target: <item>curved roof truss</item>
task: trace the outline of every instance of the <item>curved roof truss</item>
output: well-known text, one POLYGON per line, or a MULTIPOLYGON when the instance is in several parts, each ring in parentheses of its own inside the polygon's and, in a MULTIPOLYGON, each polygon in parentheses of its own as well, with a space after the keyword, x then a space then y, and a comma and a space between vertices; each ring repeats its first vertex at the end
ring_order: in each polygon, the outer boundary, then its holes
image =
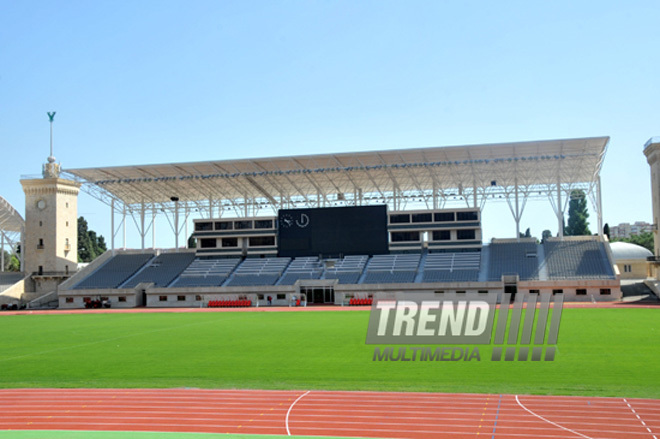
POLYGON ((229 210, 234 215, 255 215, 264 209, 270 213, 282 207, 313 207, 386 203, 395 209, 427 207, 441 207, 450 202, 482 208, 486 201, 496 199, 510 200, 514 193, 525 199, 537 197, 554 199, 558 187, 566 192, 577 188, 591 193, 598 180, 609 137, 587 138, 446 147, 438 147, 234 160, 75 169, 66 169, 66 174, 82 183, 84 190, 101 200, 135 213, 146 205, 171 210, 177 199, 179 208, 195 209, 212 216, 220 216, 229 210))

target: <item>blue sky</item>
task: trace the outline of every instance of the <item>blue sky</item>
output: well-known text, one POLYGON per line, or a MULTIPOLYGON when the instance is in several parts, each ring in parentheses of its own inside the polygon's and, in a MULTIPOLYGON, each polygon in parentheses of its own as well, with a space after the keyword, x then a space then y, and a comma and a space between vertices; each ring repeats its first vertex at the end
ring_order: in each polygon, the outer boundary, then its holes
MULTIPOLYGON (((554 1, 487 2, 471 1, 47 1, 15 2, 0 0, 0 146, 1 156, 0 193, 22 212, 24 203, 19 176, 38 173, 48 154, 48 111, 55 110, 55 155, 65 168, 188 161, 597 136, 612 136, 603 171, 604 220, 611 225, 651 219, 650 177, 642 147, 649 138, 660 133, 660 32, 660 1, 554 1)), ((484 238, 513 236, 515 228, 506 204, 492 204, 484 210, 484 238)), ((557 229, 548 202, 528 205, 521 223, 539 237, 543 228, 557 229)), ((110 235, 109 208, 83 194, 79 210, 100 234, 110 235)), ((129 228, 129 247, 138 242, 129 228)), ((593 231, 597 222, 592 210, 591 225, 593 231)), ((165 239, 158 246, 172 245, 165 239)))

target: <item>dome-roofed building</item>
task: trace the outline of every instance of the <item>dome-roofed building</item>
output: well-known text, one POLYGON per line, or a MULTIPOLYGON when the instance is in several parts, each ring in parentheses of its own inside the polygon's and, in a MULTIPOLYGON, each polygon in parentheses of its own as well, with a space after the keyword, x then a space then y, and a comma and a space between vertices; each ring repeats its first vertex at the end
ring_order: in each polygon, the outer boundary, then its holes
POLYGON ((653 253, 644 247, 635 244, 624 242, 611 242, 610 246, 613 258, 620 272, 621 279, 645 279, 651 275, 650 270, 650 266, 647 259, 649 256, 653 256, 653 253))

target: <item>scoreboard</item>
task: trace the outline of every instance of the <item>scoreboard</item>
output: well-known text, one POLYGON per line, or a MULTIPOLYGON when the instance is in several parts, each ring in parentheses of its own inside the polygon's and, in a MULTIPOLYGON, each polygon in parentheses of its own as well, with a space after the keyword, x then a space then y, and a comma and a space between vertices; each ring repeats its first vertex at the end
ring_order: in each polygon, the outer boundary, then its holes
POLYGON ((278 211, 278 255, 285 257, 315 256, 322 255, 326 257, 344 255, 363 255, 388 254, 387 205, 371 206, 322 208, 308 209, 283 209, 278 211))

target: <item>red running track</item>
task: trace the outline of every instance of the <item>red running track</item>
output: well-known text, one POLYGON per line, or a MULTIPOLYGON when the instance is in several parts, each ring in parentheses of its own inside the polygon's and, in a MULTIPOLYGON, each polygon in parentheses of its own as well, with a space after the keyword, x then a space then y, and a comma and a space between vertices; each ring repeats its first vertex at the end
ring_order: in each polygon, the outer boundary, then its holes
POLYGON ((368 392, 166 389, 0 389, 0 430, 83 430, 196 432, 398 438, 418 438, 457 439, 470 438, 515 439, 531 437, 553 439, 571 438, 600 439, 660 439, 660 400, 580 397, 368 392))

